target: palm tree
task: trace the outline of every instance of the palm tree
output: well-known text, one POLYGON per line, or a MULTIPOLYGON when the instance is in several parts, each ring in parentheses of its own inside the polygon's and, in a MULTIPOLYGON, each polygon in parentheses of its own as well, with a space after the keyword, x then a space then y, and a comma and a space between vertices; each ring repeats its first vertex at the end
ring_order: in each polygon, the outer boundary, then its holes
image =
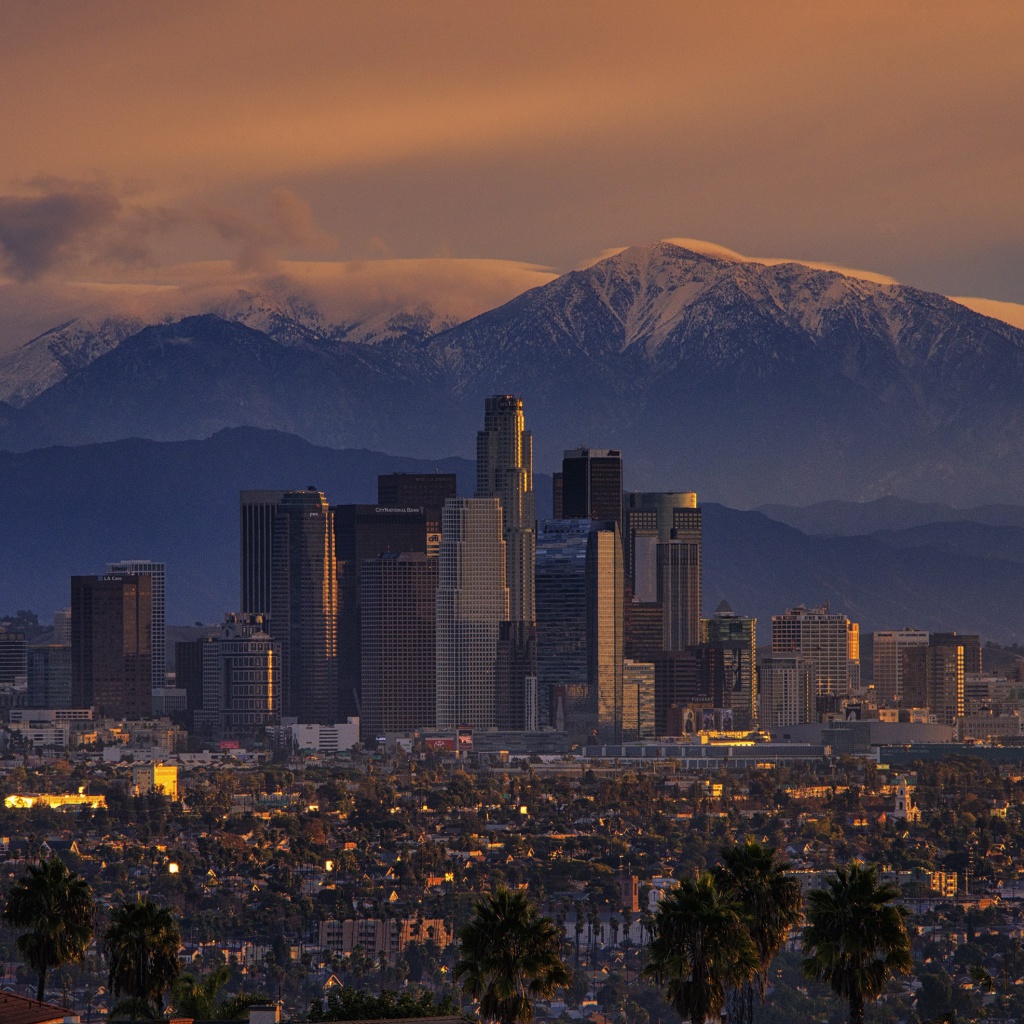
POLYGON ((484 1019, 502 1024, 528 1024, 533 1018, 532 1000, 551 997, 558 988, 568 987, 571 980, 561 956, 561 936, 554 922, 538 912, 536 905, 523 894, 500 887, 475 903, 473 919, 460 930, 461 957, 455 967, 454 975, 467 995, 479 1001, 479 1012, 484 1019))
POLYGON ((802 897, 799 882, 787 876, 784 862, 778 856, 776 850, 749 837, 746 842, 725 847, 722 851, 723 866, 715 869, 714 874, 720 889, 734 894, 743 907, 746 926, 757 952, 759 968, 750 981, 741 988, 735 1013, 730 1013, 730 1019, 737 1018, 741 1022, 753 1022, 753 998, 755 990, 761 1003, 765 1001, 769 966, 781 949, 791 929, 801 921, 802 897))
POLYGON ((190 973, 183 974, 176 979, 172 986, 171 1001, 176 1016, 189 1017, 196 1019, 210 1019, 214 1017, 218 1002, 219 992, 229 979, 230 973, 227 966, 220 966, 202 978, 190 973))
POLYGON ((115 912, 103 938, 103 951, 109 967, 108 986, 114 995, 149 1002, 160 1011, 164 992, 182 970, 177 956, 182 942, 177 924, 170 910, 147 900, 124 904, 115 912))
POLYGON ((729 988, 738 988, 754 976, 760 965, 756 949, 745 924, 742 906, 734 892, 720 890, 712 873, 702 872, 696 878, 684 880, 660 901, 654 918, 648 963, 642 973, 667 987, 666 999, 681 1016, 697 1024, 721 1015, 729 988))
POLYGON ((802 938, 804 954, 803 971, 808 978, 829 984, 836 994, 849 1000, 851 1024, 862 1024, 865 1000, 874 1000, 882 993, 888 980, 896 975, 909 973, 912 968, 910 944, 905 925, 906 909, 893 902, 901 895, 897 886, 879 882, 875 868, 855 861, 848 869, 839 869, 827 881, 827 888, 810 892, 807 902, 807 921, 802 938))
POLYGON ((82 876, 70 871, 60 858, 54 857, 28 867, 26 874, 17 882, 7 898, 2 918, 13 927, 27 930, 17 940, 18 951, 38 976, 37 999, 43 1001, 48 970, 68 963, 81 961, 92 937, 95 908, 91 888, 82 876))

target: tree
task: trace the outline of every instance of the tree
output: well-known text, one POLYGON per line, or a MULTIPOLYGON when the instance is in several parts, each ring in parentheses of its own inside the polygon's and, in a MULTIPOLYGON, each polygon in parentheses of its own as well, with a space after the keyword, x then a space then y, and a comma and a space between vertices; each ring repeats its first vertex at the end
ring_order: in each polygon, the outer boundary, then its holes
POLYGON ((742 906, 745 924, 757 952, 759 967, 751 980, 739 990, 738 1014, 730 1014, 730 1020, 736 1015, 740 1021, 753 1022, 753 998, 755 991, 762 1005, 766 996, 768 973, 772 960, 778 955, 791 929, 801 920, 802 896, 799 882, 787 876, 784 862, 780 860, 774 848, 750 838, 745 843, 728 846, 722 849, 723 866, 715 869, 714 874, 720 889, 733 894, 742 906))
POLYGON ((568 987, 571 980, 561 956, 561 935, 551 919, 540 914, 535 905, 522 893, 500 887, 474 904, 474 917, 460 931, 461 956, 455 967, 454 975, 468 995, 478 1001, 481 1018, 501 1024, 528 1024, 533 1018, 532 1000, 551 997, 558 988, 568 987))
POLYGON ((703 872, 692 879, 686 879, 661 900, 655 915, 648 962, 644 975, 667 987, 666 999, 681 1016, 699 1024, 721 1015, 729 988, 738 988, 751 979, 760 968, 757 950, 745 924, 742 906, 734 892, 720 889, 711 872, 703 872))
POLYGON ((91 888, 82 876, 70 871, 57 856, 28 867, 26 874, 17 882, 7 898, 2 918, 13 927, 27 930, 17 939, 17 947, 26 964, 38 974, 37 999, 43 1001, 48 971, 66 964, 81 961, 92 937, 95 908, 91 888))
POLYGON ((912 964, 910 944, 905 925, 906 909, 894 902, 901 895, 897 886, 879 882, 875 868, 856 861, 849 868, 837 870, 827 881, 827 888, 810 892, 807 902, 807 921, 802 938, 804 954, 802 968, 808 978, 829 984, 836 994, 848 1000, 851 1024, 863 1022, 865 1000, 876 1000, 891 977, 911 972, 912 964))
POLYGON ((108 987, 115 996, 125 996, 150 1003, 160 1011, 164 992, 174 981, 180 972, 178 957, 181 940, 177 924, 170 911, 148 900, 133 903, 124 903, 115 912, 103 938, 103 951, 108 963, 108 987))

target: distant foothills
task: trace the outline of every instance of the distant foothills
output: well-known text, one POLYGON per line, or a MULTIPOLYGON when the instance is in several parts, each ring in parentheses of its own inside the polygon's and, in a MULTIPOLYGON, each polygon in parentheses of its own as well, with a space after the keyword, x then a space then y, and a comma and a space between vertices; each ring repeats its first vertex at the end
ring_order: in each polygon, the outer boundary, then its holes
MULTIPOLYGON (((734 507, 891 497, 958 507, 1024 501, 1024 331, 953 300, 880 279, 796 263, 757 262, 711 248, 662 242, 628 249, 523 292, 502 305, 461 322, 446 312, 445 296, 377 314, 373 325, 325 316, 298 285, 245 294, 182 319, 147 324, 136 315, 64 323, 0 360, 0 450, 26 452, 54 445, 95 445, 137 437, 165 443, 207 439, 230 427, 278 431, 333 449, 399 452, 430 462, 444 454, 469 455, 483 394, 520 393, 529 410, 538 470, 557 467, 563 448, 589 445, 623 450, 629 487, 644 490, 689 490, 734 507)), ((850 583, 819 571, 813 601, 833 587, 852 602, 859 599, 856 580, 893 558, 907 584, 880 594, 890 624, 904 609, 924 627, 928 607, 909 607, 911 585, 926 606, 947 578, 956 602, 985 557, 991 602, 1002 602, 1001 575, 1016 572, 1014 538, 947 528, 946 533, 871 539, 856 556, 837 543, 826 554, 850 583)), ((137 491, 119 490, 126 508, 140 492, 160 488, 160 476, 144 463, 131 472, 137 491)), ((323 469, 309 477, 339 502, 362 498, 323 469)), ((708 557, 709 597, 730 583, 729 601, 739 604, 726 563, 716 569, 708 557)), ((91 448, 85 460, 147 457, 130 448, 91 448)), ((872 529, 917 528, 958 517, 944 513, 932 521, 872 523, 872 529)), ((5 518, 27 496, 2 487, 5 518)), ((19 463, 26 480, 59 454, 19 463)), ((87 481, 83 491, 57 490, 64 504, 92 494, 87 481)), ((822 544, 787 532, 786 545, 822 544)), ((892 584, 891 571, 880 568, 874 582, 892 584)), ((992 522, 998 530, 1018 530, 1019 523, 992 522)), ((228 434, 201 450, 218 451, 228 434)), ((850 607, 865 622, 875 616, 850 607)), ((774 609, 792 599, 779 593, 774 609)))
MULTIPOLYGON (((101 572, 109 561, 128 556, 166 562, 168 623, 217 622, 238 603, 238 502, 241 489, 317 486, 335 504, 376 501, 378 473, 439 471, 456 474, 459 494, 473 494, 476 467, 468 459, 405 459, 364 450, 338 450, 315 446, 292 434, 238 427, 199 441, 161 442, 137 439, 0 454, 0 613, 31 607, 45 620, 69 603, 69 576, 101 572)), ((891 498, 865 503, 832 502, 808 507, 775 506, 743 511, 702 500, 705 615, 726 599, 739 613, 758 617, 765 642, 771 616, 798 604, 830 604, 859 623, 863 631, 909 625, 930 630, 956 629, 1006 643, 1024 640, 1019 598, 1024 589, 1024 508, 1004 505, 960 509, 891 498)), ((535 474, 537 517, 551 516, 551 477, 535 474)), ((624 465, 627 481, 635 472, 626 451, 624 465)))

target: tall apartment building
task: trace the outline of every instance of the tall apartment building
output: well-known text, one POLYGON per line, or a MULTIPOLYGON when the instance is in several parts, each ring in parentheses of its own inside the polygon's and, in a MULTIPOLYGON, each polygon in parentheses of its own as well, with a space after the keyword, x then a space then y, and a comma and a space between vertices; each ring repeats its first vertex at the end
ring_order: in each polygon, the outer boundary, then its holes
POLYGON ((29 645, 27 652, 27 701, 30 708, 63 709, 72 707, 72 688, 71 684, 72 668, 71 645, 49 644, 45 645, 29 645))
POLYGON ((873 636, 873 675, 876 700, 881 705, 894 705, 902 702, 903 692, 903 650, 908 647, 917 646, 927 646, 929 639, 929 632, 910 628, 899 630, 874 631, 873 636))
POLYGON ((509 621, 509 594, 506 582, 506 563, 502 511, 499 498, 449 498, 442 511, 442 537, 439 555, 439 578, 436 599, 436 694, 436 724, 438 728, 491 728, 497 725, 497 653, 501 622, 509 621))
POLYGON ((298 718, 300 723, 328 725, 338 722, 341 709, 337 657, 338 602, 333 513, 322 493, 312 488, 302 491, 285 492, 273 516, 271 580, 270 634, 281 646, 281 710, 284 715, 298 718))
POLYGON ((367 560, 386 554, 409 552, 428 554, 428 524, 426 511, 420 506, 403 508, 353 504, 334 506, 333 511, 338 583, 338 658, 342 716, 354 715, 361 706, 361 588, 362 572, 367 560))
POLYGON ((166 567, 164 563, 147 560, 124 560, 107 564, 107 575, 146 575, 152 577, 152 673, 153 687, 164 687, 167 670, 166 645, 166 567))
POLYGON ((831 707, 842 701, 859 682, 859 661, 850 655, 859 655, 859 627, 844 615, 830 612, 828 603, 819 608, 795 607, 783 614, 772 617, 772 655, 801 653, 811 667, 816 711, 838 709, 831 707))
POLYGON ((596 729, 598 741, 604 743, 619 743, 622 735, 623 707, 624 616, 624 583, 622 545, 617 523, 613 520, 594 524, 587 539, 586 571, 587 653, 589 701, 592 717, 591 721, 575 723, 570 732, 596 729))
POLYGON ((585 518, 601 521, 615 521, 621 536, 623 522, 622 499, 623 495, 622 486, 623 476, 621 451, 582 448, 564 451, 561 479, 561 517, 566 519, 585 518))
POLYGON ((281 666, 281 645, 266 632, 264 617, 258 614, 229 613, 221 626, 219 636, 196 646, 202 656, 202 709, 195 712, 193 719, 198 732, 248 744, 266 742, 266 729, 280 726, 281 696, 279 677, 281 666))
POLYGON ((372 743, 382 736, 409 734, 418 729, 433 728, 436 723, 436 599, 438 583, 438 559, 429 557, 424 552, 385 553, 363 562, 361 580, 361 645, 362 685, 360 727, 363 742, 372 743))
POLYGON ((737 677, 733 681, 727 706, 734 712, 734 722, 737 728, 744 729, 753 727, 758 722, 758 677, 757 672, 756 619, 737 615, 724 600, 704 625, 705 639, 708 645, 726 648, 736 654, 737 677))
POLYGON ((245 490, 240 492, 240 612, 270 616, 272 592, 273 544, 273 531, 274 517, 286 491, 282 490, 245 490))
POLYGON ((74 576, 71 581, 72 633, 72 706, 76 708, 95 707, 100 716, 136 720, 149 717, 152 709, 152 577, 147 575, 109 575, 105 576, 74 576))
POLYGON ((567 707, 583 707, 586 702, 588 673, 587 660, 586 573, 587 539, 593 524, 589 519, 544 521, 540 524, 537 538, 536 581, 538 710, 541 727, 565 726, 567 707))
POLYGON ((535 597, 534 576, 536 531, 532 459, 532 434, 526 430, 522 399, 509 395, 495 395, 486 398, 484 429, 477 434, 476 496, 482 498, 498 498, 501 504, 506 558, 506 577, 509 593, 509 620, 519 622, 535 622, 535 597))
POLYGON ((783 727, 807 723, 814 720, 813 673, 810 663, 800 654, 773 654, 761 658, 758 663, 760 726, 771 731, 783 727))

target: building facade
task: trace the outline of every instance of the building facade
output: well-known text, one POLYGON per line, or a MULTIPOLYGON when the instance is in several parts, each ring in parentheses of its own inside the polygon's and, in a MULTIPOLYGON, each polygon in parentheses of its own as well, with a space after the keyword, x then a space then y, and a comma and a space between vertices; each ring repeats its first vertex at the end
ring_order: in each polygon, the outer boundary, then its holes
POLYGON ((859 627, 844 615, 831 612, 827 603, 817 609, 798 606, 772 617, 772 654, 801 654, 811 667, 816 712, 837 711, 841 703, 859 683, 859 660, 850 654, 859 655, 859 627))
POLYGON ((506 564, 501 503, 498 498, 450 498, 442 512, 442 537, 438 563, 439 577, 436 599, 436 724, 438 728, 495 728, 497 723, 497 654, 501 623, 509 620, 509 595, 505 576, 506 564))
POLYGON ((876 700, 879 704, 888 706, 901 703, 903 695, 903 649, 913 646, 927 646, 929 639, 928 631, 906 628, 902 630, 874 631, 873 636, 873 677, 876 700))
POLYGON ((33 708, 62 709, 72 707, 72 662, 70 644, 29 645, 27 652, 27 696, 28 706, 33 708))
POLYGON ((72 706, 78 708, 95 707, 101 717, 139 719, 150 717, 152 706, 152 658, 151 639, 152 617, 152 577, 143 575, 76 576, 71 579, 72 610, 72 706))
POLYGON ((526 430, 522 399, 511 395, 496 395, 486 398, 484 429, 477 434, 476 496, 482 498, 498 498, 501 504, 506 558, 506 579, 509 592, 509 621, 531 623, 535 621, 535 600, 534 577, 536 538, 535 499, 533 485, 532 434, 526 430))
POLYGON ((337 649, 338 603, 333 513, 322 493, 314 489, 285 492, 273 516, 272 585, 269 631, 281 648, 281 713, 310 724, 332 724, 338 720, 342 704, 339 683, 337 649))
POLYGON ((163 687, 166 681, 167 666, 166 645, 166 567, 164 563, 147 560, 124 560, 107 564, 107 575, 146 575, 152 578, 152 622, 151 626, 152 646, 152 684, 154 688, 163 687))
POLYGON ((622 501, 622 484, 623 476, 621 451, 580 448, 564 451, 561 479, 561 517, 566 519, 585 518, 600 521, 615 521, 621 534, 623 520, 622 501))
POLYGON ((624 606, 624 583, 622 545, 617 523, 613 520, 594 524, 588 536, 586 559, 587 656, 590 721, 575 723, 570 732, 589 733, 594 729, 600 742, 617 743, 621 741, 623 714, 624 606))
POLYGON ((814 720, 813 675, 810 663, 800 654, 776 654, 760 658, 758 665, 759 701, 759 718, 761 727, 770 731, 784 727, 808 723, 814 720))
POLYGON ((271 608, 273 568, 273 537, 274 517, 286 490, 246 490, 240 492, 240 611, 244 614, 259 614, 269 618, 271 608))
POLYGON ((381 555, 363 562, 361 582, 361 655, 362 687, 360 726, 364 743, 371 744, 381 737, 410 734, 416 730, 434 727, 436 722, 436 600, 438 581, 438 560, 420 552, 381 555))

